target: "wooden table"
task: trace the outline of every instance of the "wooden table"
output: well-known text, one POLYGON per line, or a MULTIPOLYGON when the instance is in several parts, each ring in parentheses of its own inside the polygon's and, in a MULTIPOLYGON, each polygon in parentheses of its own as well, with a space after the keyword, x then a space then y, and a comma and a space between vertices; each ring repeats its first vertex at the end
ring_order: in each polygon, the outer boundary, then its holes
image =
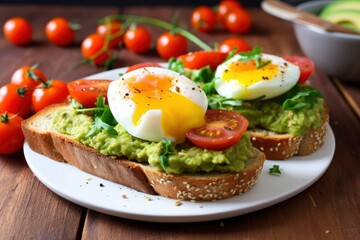
MULTIPOLYGON (((360 160, 359 142, 360 130, 358 106, 360 105, 360 87, 355 84, 343 83, 326 75, 317 68, 310 82, 323 93, 330 110, 331 119, 330 123, 336 138, 336 151, 331 165, 322 177, 310 187, 299 194, 279 204, 251 213, 233 218, 206 222, 173 224, 144 222, 114 217, 81 207, 60 197, 48 189, 36 178, 27 165, 22 152, 6 156, 0 156, 0 239, 360 239, 360 160)), ((89 65, 84 65, 74 69, 72 65, 82 60, 79 48, 82 39, 88 34, 95 31, 96 20, 107 15, 125 13, 154 17, 169 21, 176 8, 180 12, 180 25, 188 26, 191 8, 141 7, 122 8, 106 7, 20 6, 0 5, 0 20, 2 24, 12 16, 23 16, 29 18, 34 27, 34 43, 27 47, 17 47, 12 45, 1 36, 0 41, 0 85, 8 82, 13 71, 21 66, 41 63, 41 69, 50 77, 69 81, 102 71, 102 69, 89 65), (61 49, 48 43, 44 35, 44 27, 47 20, 57 16, 64 16, 78 21, 83 27, 78 33, 76 46, 61 49)), ((241 36, 253 45, 261 45, 266 53, 284 55, 302 55, 290 24, 266 14, 259 9, 250 9, 254 24, 251 33, 241 36)), ((153 50, 145 55, 136 55, 123 49, 118 52, 118 59, 115 63, 115 67, 121 67, 144 61, 162 61, 153 50)), ((211 35, 197 34, 202 39, 212 45, 232 35, 220 31, 211 35)), ((164 30, 150 26, 155 37, 164 30)), ((197 46, 191 45, 189 50, 198 50, 197 46)))

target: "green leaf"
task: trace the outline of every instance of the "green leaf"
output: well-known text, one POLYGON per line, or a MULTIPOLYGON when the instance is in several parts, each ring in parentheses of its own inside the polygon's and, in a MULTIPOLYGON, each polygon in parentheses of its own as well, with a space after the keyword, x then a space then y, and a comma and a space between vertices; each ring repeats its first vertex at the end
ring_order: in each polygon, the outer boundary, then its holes
POLYGON ((227 98, 223 97, 219 95, 215 94, 216 95, 209 95, 208 98, 208 104, 211 109, 220 109, 225 108, 226 105, 231 106, 241 106, 243 105, 243 101, 239 99, 227 98))
POLYGON ((310 105, 317 101, 318 98, 323 98, 323 97, 320 92, 320 91, 312 87, 298 84, 285 94, 277 98, 278 101, 282 102, 282 105, 284 109, 289 110, 293 110, 302 108, 310 105))
POLYGON ((215 84, 214 80, 213 80, 210 82, 206 83, 201 86, 202 89, 205 93, 207 95, 215 94, 216 93, 215 84))
POLYGON ((270 60, 263 62, 261 56, 262 48, 258 46, 256 46, 251 50, 253 51, 247 52, 242 52, 238 54, 242 57, 240 60, 240 61, 244 62, 254 60, 256 61, 256 65, 258 69, 259 69, 267 65, 272 62, 270 60))
POLYGON ((88 137, 92 135, 97 131, 102 131, 100 130, 105 129, 109 134, 113 136, 118 134, 116 130, 114 128, 117 124, 116 120, 113 116, 110 109, 106 103, 104 98, 101 94, 97 97, 97 101, 95 103, 96 107, 94 108, 80 109, 76 109, 77 112, 93 112, 94 114, 94 124, 90 131, 87 133, 86 137, 88 137))
POLYGON ((211 82, 214 77, 214 73, 211 69, 210 66, 206 66, 202 68, 197 70, 192 70, 191 72, 190 79, 197 83, 207 83, 211 82))
POLYGON ((163 144, 164 147, 160 156, 160 163, 161 167, 165 170, 169 167, 169 156, 173 154, 173 146, 171 141, 165 138, 161 140, 163 144))
POLYGON ((274 165, 269 169, 269 173, 272 175, 280 176, 281 174, 280 166, 278 165, 274 165))
POLYGON ((168 62, 168 69, 171 70, 172 70, 181 74, 185 74, 185 68, 183 62, 179 59, 174 58, 170 58, 168 62))

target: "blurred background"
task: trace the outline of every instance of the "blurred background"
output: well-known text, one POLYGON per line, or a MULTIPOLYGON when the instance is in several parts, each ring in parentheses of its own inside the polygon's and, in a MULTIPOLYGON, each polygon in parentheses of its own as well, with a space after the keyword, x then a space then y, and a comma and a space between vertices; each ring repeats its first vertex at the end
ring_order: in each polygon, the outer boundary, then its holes
MULTIPOLYGON (((220 1, 218 0, 183 0, 179 1, 159 0, 0 0, 0 3, 13 4, 49 4, 72 5, 103 5, 118 6, 151 5, 199 5, 203 4, 210 5, 214 5, 220 1)), ((253 7, 260 6, 261 0, 239 0, 245 6, 253 7)), ((296 5, 307 0, 281 0, 293 5, 296 5)))

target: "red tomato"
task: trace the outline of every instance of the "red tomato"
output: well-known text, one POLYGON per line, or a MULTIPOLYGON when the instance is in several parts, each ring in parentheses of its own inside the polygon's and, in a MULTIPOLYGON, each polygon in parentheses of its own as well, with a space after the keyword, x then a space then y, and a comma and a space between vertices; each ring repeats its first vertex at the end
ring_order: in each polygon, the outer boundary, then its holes
POLYGON ((145 63, 141 63, 135 64, 129 67, 128 68, 126 72, 127 73, 140 68, 149 67, 163 67, 157 63, 151 62, 143 62, 145 63))
POLYGON ((78 26, 72 23, 68 20, 62 17, 58 17, 52 19, 46 24, 45 31, 46 36, 49 41, 58 46, 68 46, 73 44, 75 40, 75 32, 78 28, 78 26))
POLYGON ((195 9, 192 13, 191 18, 191 24, 193 28, 201 32, 205 32, 206 33, 211 32, 215 29, 216 25, 216 15, 212 8, 208 6, 200 6, 195 9))
POLYGON ((315 66, 312 60, 308 58, 299 56, 287 56, 282 58, 296 65, 300 68, 300 76, 298 81, 302 84, 306 82, 307 81, 314 70, 315 66))
POLYGON ((69 91, 66 83, 60 80, 51 80, 45 85, 43 84, 38 86, 34 91, 32 95, 32 104, 35 112, 38 112, 47 106, 58 103, 61 103, 66 101, 68 94, 69 96, 69 91))
POLYGON ((95 64, 97 65, 101 65, 111 58, 112 53, 112 49, 107 46, 106 45, 106 40, 104 36, 99 34, 94 33, 87 36, 82 43, 81 48, 82 53, 85 58, 91 61, 95 64))
POLYGON ((251 50, 252 49, 250 45, 244 40, 240 38, 234 37, 233 38, 229 38, 221 42, 219 46, 219 51, 227 53, 231 52, 236 46, 237 48, 237 53, 242 52, 246 52, 251 50))
POLYGON ((212 70, 215 70, 219 64, 220 64, 226 59, 227 55, 228 54, 223 52, 217 51, 199 51, 197 52, 191 52, 187 54, 178 57, 182 60, 183 64, 184 62, 184 67, 191 69, 200 69, 208 65, 209 65, 212 70))
POLYGON ((232 33, 241 34, 248 33, 252 25, 252 20, 250 14, 244 9, 238 8, 231 11, 231 12, 226 15, 225 22, 225 26, 228 31, 232 33))
POLYGON ((142 54, 148 51, 149 50, 151 45, 152 39, 151 33, 144 27, 140 26, 132 26, 125 32, 124 39, 124 43, 127 48, 127 49, 138 54, 142 54))
POLYGON ((7 112, 15 114, 19 114, 22 118, 25 118, 30 114, 31 110, 31 92, 25 90, 25 88, 17 86, 17 85, 10 83, 9 83, 0 88, 0 112, 7 112))
POLYGON ((225 21, 227 14, 228 14, 233 10, 238 8, 242 8, 242 6, 239 1, 233 0, 223 0, 218 4, 217 13, 217 17, 221 24, 225 26, 225 21))
POLYGON ((18 151, 22 148, 25 139, 22 131, 21 124, 21 123, 23 119, 19 116, 11 113, 2 113, 0 116, 0 154, 10 154, 14 153, 18 151))
POLYGON ((28 20, 24 18, 20 17, 15 17, 10 19, 4 24, 3 29, 5 37, 12 43, 15 45, 17 45, 21 46, 26 45, 30 43, 32 38, 32 27, 28 20))
POLYGON ((97 28, 96 32, 101 35, 105 36, 109 38, 109 47, 111 48, 115 48, 119 45, 122 40, 123 36, 122 31, 122 25, 119 21, 113 20, 111 20, 97 26, 97 28))
POLYGON ((223 150, 233 145, 239 141, 246 130, 249 124, 247 119, 241 115, 235 112, 224 110, 207 110, 205 117, 206 124, 202 127, 193 129, 186 133, 186 136, 188 140, 198 147, 213 150, 223 150))
POLYGON ((17 85, 21 87, 33 88, 37 86, 39 84, 48 80, 44 73, 38 68, 38 65, 34 65, 32 66, 23 66, 16 70, 11 77, 11 78, 10 82, 17 85))
POLYGON ((107 80, 98 79, 94 80, 79 79, 68 83, 68 88, 71 96, 83 106, 87 108, 94 107, 98 96, 101 94, 103 97, 107 98, 107 93, 108 87, 111 81, 107 80))
POLYGON ((185 37, 179 34, 173 34, 170 32, 166 32, 162 34, 161 34, 158 39, 157 41, 156 48, 159 55, 163 58, 167 60, 172 57, 177 57, 187 52, 187 46, 188 48, 187 40, 185 37))

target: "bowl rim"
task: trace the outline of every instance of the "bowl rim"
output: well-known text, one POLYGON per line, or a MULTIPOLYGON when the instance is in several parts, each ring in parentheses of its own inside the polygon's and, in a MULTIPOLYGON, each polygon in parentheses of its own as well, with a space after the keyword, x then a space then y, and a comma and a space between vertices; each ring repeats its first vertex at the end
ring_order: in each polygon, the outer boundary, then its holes
MULTIPOLYGON (((325 30, 315 27, 302 24, 295 23, 295 25, 303 26, 308 29, 325 35, 325 34, 330 35, 334 37, 344 38, 349 39, 360 40, 360 34, 341 33, 339 32, 329 32, 325 30)), ((310 1, 301 3, 297 5, 296 4, 296 8, 307 12, 307 8, 309 7, 316 6, 324 6, 324 5, 335 1, 333 0, 319 0, 317 1, 310 1)))

